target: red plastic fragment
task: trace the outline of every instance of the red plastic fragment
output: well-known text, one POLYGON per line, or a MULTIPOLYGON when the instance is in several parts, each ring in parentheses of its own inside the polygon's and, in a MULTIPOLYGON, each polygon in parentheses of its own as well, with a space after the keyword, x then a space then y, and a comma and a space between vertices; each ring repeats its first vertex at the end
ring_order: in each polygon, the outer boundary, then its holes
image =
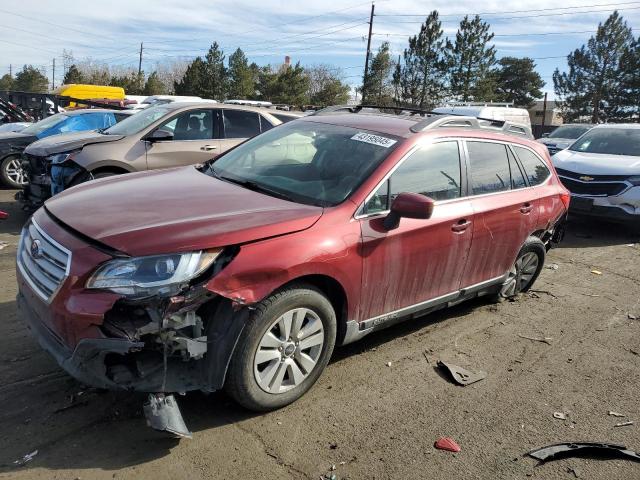
POLYGON ((434 447, 438 449, 454 452, 460 452, 461 448, 452 438, 446 437, 442 437, 435 442, 434 447))
POLYGON ((0 211, 0 219, 4 219, 8 218, 9 214, 3 211, 0 211))

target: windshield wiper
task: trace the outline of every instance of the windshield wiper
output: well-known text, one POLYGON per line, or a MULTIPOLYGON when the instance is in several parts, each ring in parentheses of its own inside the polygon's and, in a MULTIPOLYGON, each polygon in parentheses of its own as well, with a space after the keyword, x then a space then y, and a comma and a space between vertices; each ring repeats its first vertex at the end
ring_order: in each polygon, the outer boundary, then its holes
POLYGON ((232 183, 242 186, 253 191, 262 193, 285 200, 295 202, 295 200, 290 196, 286 194, 269 188, 250 180, 242 179, 235 178, 221 175, 211 166, 210 170, 215 178, 232 183))
POLYGON ((98 134, 99 133, 104 135, 108 135, 110 134, 106 133, 107 127, 99 129, 96 130, 98 134))

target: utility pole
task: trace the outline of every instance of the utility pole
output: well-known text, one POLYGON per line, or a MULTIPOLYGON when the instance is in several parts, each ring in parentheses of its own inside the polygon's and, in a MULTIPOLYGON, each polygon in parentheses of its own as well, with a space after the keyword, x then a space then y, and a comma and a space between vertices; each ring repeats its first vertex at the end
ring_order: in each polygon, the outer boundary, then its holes
POLYGON ((139 62, 138 75, 140 76, 142 72, 142 61, 143 47, 143 43, 141 42, 139 54, 139 62))
MULTIPOLYGON (((547 106, 547 97, 548 93, 546 91, 545 93, 543 103, 542 119, 541 124, 542 130, 544 130, 546 118, 547 106)), ((541 134, 543 133, 545 132, 541 132, 541 134)))
POLYGON ((53 58, 52 69, 52 90, 56 89, 55 88, 55 57, 53 58))
POLYGON ((372 28, 374 15, 375 4, 372 2, 369 24, 368 38, 367 45, 366 55, 364 69, 362 93, 362 101, 364 102, 366 95, 366 84, 368 73, 368 69, 370 53, 372 32, 372 28))

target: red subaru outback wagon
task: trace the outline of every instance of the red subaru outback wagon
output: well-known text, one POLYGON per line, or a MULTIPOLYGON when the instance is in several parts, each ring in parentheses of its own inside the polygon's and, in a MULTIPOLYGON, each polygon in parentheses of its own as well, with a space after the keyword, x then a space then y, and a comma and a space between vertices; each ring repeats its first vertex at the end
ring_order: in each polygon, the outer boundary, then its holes
POLYGON ((547 246, 558 233, 570 199, 557 177, 544 145, 508 133, 508 125, 465 117, 355 112, 324 112, 291 122, 260 135, 204 165, 131 174, 82 184, 48 200, 23 229, 17 260, 19 309, 40 342, 71 375, 92 386, 160 393, 225 390, 243 406, 257 410, 275 409, 296 400, 312 386, 327 364, 336 345, 349 343, 387 325, 477 296, 510 297, 530 287, 542 269, 547 246))

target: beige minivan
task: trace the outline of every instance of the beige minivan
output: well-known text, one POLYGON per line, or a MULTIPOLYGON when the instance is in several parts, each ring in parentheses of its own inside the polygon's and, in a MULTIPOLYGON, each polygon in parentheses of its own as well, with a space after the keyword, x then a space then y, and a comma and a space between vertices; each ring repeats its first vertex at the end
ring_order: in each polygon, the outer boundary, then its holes
POLYGON ((24 204, 26 209, 37 208, 48 198, 70 187, 89 180, 125 173, 200 163, 212 159, 249 138, 268 130, 284 122, 263 108, 205 102, 175 102, 148 107, 109 129, 60 135, 37 141, 27 147, 22 165, 30 181, 18 197, 24 204))

